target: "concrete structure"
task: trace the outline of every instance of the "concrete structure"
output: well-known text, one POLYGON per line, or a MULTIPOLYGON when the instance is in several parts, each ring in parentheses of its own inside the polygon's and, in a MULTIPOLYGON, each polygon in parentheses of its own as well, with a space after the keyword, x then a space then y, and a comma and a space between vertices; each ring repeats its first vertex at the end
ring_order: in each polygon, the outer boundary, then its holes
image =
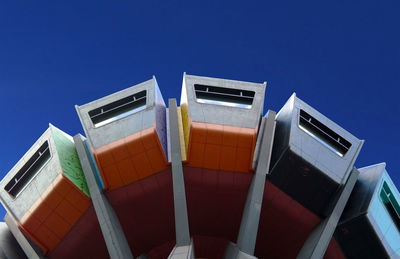
POLYGON ((327 206, 340 186, 346 182, 364 141, 358 139, 301 100, 294 93, 277 115, 277 127, 272 158, 270 179, 272 183, 292 197, 301 204, 319 216, 326 216, 329 210, 327 206))
POLYGON ((334 207, 328 216, 317 225, 313 230, 309 236, 307 240, 303 246, 297 257, 299 259, 306 259, 310 258, 315 259, 321 258, 324 256, 335 230, 338 222, 341 216, 345 206, 348 200, 356 182, 359 175, 359 172, 355 167, 351 172, 351 173, 346 183, 341 188, 337 195, 336 199, 334 203, 334 207))
POLYGON ((4 218, 4 220, 7 226, 9 231, 10 231, 17 242, 19 246, 14 249, 18 249, 20 247, 23 251, 24 255, 25 255, 29 258, 36 259, 44 258, 44 256, 42 256, 43 252, 38 245, 37 245, 22 233, 17 224, 18 224, 14 218, 10 214, 6 214, 4 218))
POLYGON ((11 232, 10 231, 7 226, 5 222, 0 222, 0 258, 9 259, 22 259, 27 258, 24 252, 21 248, 11 232))
POLYGON ((337 229, 335 235, 347 258, 400 258, 400 195, 385 169, 386 164, 382 163, 359 169, 360 173, 358 180, 350 199, 346 207, 337 229))
MULTIPOLYGON (((240 258, 239 254, 244 253, 249 256, 253 256, 257 237, 259 220, 261 212, 261 205, 265 187, 266 177, 269 172, 270 162, 274 137, 276 121, 275 123, 276 113, 273 111, 269 110, 266 116, 262 121, 263 126, 258 138, 258 142, 261 147, 255 174, 250 185, 245 207, 244 210, 239 231, 237 244, 238 252, 238 258, 240 258)), ((231 254, 225 258, 234 258, 231 254)), ((231 246, 228 246, 228 251, 231 246)))
POLYGON ((112 190, 124 186, 155 173, 162 171, 167 165, 167 153, 165 111, 165 104, 154 76, 152 79, 142 83, 81 106, 76 106, 77 111, 100 171, 106 190, 112 190))
POLYGON ((181 106, 185 145, 188 166, 218 170, 242 172, 248 172, 252 171, 253 154, 257 135, 258 128, 262 116, 266 83, 260 84, 237 81, 195 76, 184 74, 182 87, 181 102, 181 106))
POLYGON ((313 258, 340 259, 348 257, 399 258, 400 233, 399 228, 399 194, 387 174, 382 164, 357 170, 353 166, 363 142, 334 123, 293 95, 277 115, 271 110, 262 118, 266 83, 260 84, 195 76, 184 74, 180 108, 172 98, 166 108, 155 78, 76 108, 88 139, 78 134, 72 138, 52 125, 0 183, 0 198, 8 213, 5 218, 8 228, 3 233, 0 224, 0 257, 21 257, 21 248, 29 258, 141 258, 157 259, 172 258, 313 258), (6 232, 8 237, 1 240, 1 235, 6 232), (10 239, 9 229, 16 240, 10 239))
POLYGON ((171 253, 168 257, 168 259, 193 259, 195 258, 193 241, 191 241, 188 245, 180 246, 175 246, 171 253))
POLYGON ((182 165, 181 156, 178 120, 178 113, 175 99, 170 99, 169 102, 168 117, 169 121, 168 126, 170 127, 168 131, 169 135, 170 146, 172 166, 173 189, 174 197, 174 207, 175 223, 176 243, 175 247, 168 258, 177 258, 185 256, 187 258, 194 258, 193 244, 190 238, 188 220, 186 199, 182 165))
POLYGON ((72 138, 55 127, 51 125, 45 132, 3 179, 0 183, 0 197, 8 212, 17 221, 18 227, 46 253, 54 249, 75 224, 88 207, 90 202, 89 193, 76 150, 72 138))
POLYGON ((98 174, 98 170, 92 155, 83 136, 77 134, 74 138, 75 146, 76 144, 77 151, 88 186, 96 213, 108 251, 110 258, 114 259, 133 258, 132 254, 118 219, 112 207, 104 193, 99 188, 98 179, 95 178, 98 174))

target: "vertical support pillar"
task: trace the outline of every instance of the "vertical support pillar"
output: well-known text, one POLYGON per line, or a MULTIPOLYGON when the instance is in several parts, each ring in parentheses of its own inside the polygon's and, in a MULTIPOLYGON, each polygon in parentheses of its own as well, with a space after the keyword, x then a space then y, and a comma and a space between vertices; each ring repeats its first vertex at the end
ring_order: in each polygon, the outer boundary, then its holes
POLYGON ((4 218, 5 222, 7 225, 10 231, 15 238, 27 257, 30 258, 34 259, 38 259, 47 258, 43 256, 42 257, 42 252, 40 248, 37 246, 24 235, 20 230, 17 225, 16 221, 12 216, 11 214, 7 213, 4 218))
POLYGON ((176 244, 168 258, 194 258, 194 254, 193 243, 190 238, 188 220, 187 207, 185 189, 182 165, 178 125, 178 120, 176 99, 169 99, 168 117, 169 121, 170 156, 172 165, 173 192, 174 196, 174 208, 175 220, 176 240, 176 244))
POLYGON ((262 203, 263 199, 266 177, 269 172, 270 162, 273 144, 276 123, 275 121, 276 113, 270 109, 264 119, 263 117, 258 140, 259 154, 256 170, 249 188, 247 199, 242 218, 238 237, 237 244, 229 243, 224 255, 224 258, 257 258, 253 256, 255 248, 262 203))
POLYGON ((9 229, 6 223, 4 222, 0 222, 0 258, 8 259, 26 259, 27 257, 15 238, 9 229))
POLYGON ((87 183, 93 204, 101 229, 109 254, 110 258, 114 259, 133 258, 130 248, 116 214, 112 206, 103 192, 99 188, 95 176, 97 169, 96 165, 87 145, 86 140, 82 135, 78 134, 74 136, 75 144, 82 167, 87 183))
POLYGON ((194 250, 193 240, 190 241, 192 242, 188 245, 182 246, 175 246, 171 252, 168 258, 169 259, 195 259, 194 250))
POLYGON ((347 202, 358 178, 359 172, 356 168, 353 168, 346 183, 341 188, 335 201, 336 201, 334 206, 330 214, 315 227, 310 234, 308 238, 304 244, 297 257, 299 259, 319 259, 323 257, 330 242, 339 220, 347 202))

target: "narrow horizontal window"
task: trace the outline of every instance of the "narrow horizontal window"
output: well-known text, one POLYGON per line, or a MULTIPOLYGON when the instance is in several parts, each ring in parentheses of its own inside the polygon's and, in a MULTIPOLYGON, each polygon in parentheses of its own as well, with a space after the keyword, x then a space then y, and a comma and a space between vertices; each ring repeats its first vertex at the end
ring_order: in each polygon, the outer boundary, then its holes
POLYGON ((390 190, 389 186, 385 181, 380 192, 380 197, 385 206, 386 209, 399 231, 400 231, 400 207, 394 196, 392 191, 390 190))
POLYGON ((146 90, 137 93, 121 99, 108 104, 90 111, 88 112, 89 116, 93 123, 95 127, 99 127, 130 115, 146 108, 146 90))
POLYGON ((22 167, 8 183, 5 187, 5 190, 13 197, 17 196, 18 194, 30 181, 38 172, 42 167, 50 158, 50 151, 48 141, 46 141, 33 155, 22 167))
POLYGON ((254 100, 255 92, 246 90, 226 88, 205 85, 195 84, 194 86, 197 102, 204 103, 220 105, 234 107, 245 108, 250 109, 254 100))
POLYGON ((340 156, 343 157, 351 147, 351 143, 345 139, 323 124, 319 121, 303 110, 300 110, 299 127, 315 138, 320 142, 340 156))

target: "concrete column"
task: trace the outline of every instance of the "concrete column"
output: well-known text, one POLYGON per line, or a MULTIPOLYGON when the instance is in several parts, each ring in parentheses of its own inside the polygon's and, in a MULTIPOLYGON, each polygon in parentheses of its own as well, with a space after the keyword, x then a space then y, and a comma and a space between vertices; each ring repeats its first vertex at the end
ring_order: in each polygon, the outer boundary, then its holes
POLYGON ((109 254, 110 258, 114 259, 133 258, 130 248, 116 214, 112 206, 103 192, 99 188, 95 176, 97 168, 95 162, 86 142, 86 140, 82 135, 78 134, 74 136, 74 141, 86 180, 94 207, 101 229, 109 254))
POLYGON ((231 259, 229 258, 236 259, 257 259, 257 257, 253 256, 241 251, 240 250, 237 245, 231 242, 229 242, 224 254, 224 258, 227 259, 231 259))
POLYGON ((194 258, 193 246, 190 237, 188 219, 186 198, 184 181, 181 157, 178 126, 178 120, 176 99, 169 99, 168 117, 169 121, 169 131, 170 149, 170 155, 172 166, 172 176, 173 182, 174 204, 175 224, 176 236, 176 245, 168 258, 194 258))
POLYGON ((192 239, 189 245, 181 246, 175 246, 168 257, 168 259, 195 259, 194 248, 193 241, 192 239))
POLYGON ((323 257, 330 242, 339 220, 347 202, 358 178, 359 172, 356 168, 353 168, 347 181, 344 186, 342 186, 335 200, 335 204, 331 213, 314 228, 310 234, 308 238, 304 244, 297 257, 299 259, 319 259, 323 257))
POLYGON ((27 258, 27 257, 14 237, 10 231, 8 227, 5 222, 0 222, 0 249, 1 255, 0 253, 0 258, 15 259, 23 259, 27 258))
POLYGON ((47 258, 42 255, 42 253, 43 253, 41 249, 23 234, 18 227, 16 221, 11 215, 7 213, 4 219, 10 231, 13 235, 24 252, 27 257, 31 259, 36 259, 47 258))
POLYGON ((276 123, 275 121, 276 113, 270 109, 265 118, 262 119, 260 130, 257 142, 258 142, 259 156, 255 161, 257 161, 256 171, 254 175, 249 189, 240 227, 237 243, 236 245, 231 243, 230 242, 225 253, 224 258, 257 258, 253 256, 255 248, 262 203, 266 177, 269 172, 270 162, 276 123))

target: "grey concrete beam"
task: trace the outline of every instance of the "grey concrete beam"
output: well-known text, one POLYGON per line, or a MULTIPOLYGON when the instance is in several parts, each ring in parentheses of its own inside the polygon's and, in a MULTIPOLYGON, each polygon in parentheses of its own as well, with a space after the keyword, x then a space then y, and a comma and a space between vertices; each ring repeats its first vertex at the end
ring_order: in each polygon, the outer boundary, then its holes
POLYGON ((74 136, 74 141, 86 180, 97 217, 109 254, 110 258, 114 259, 133 258, 130 248, 123 231, 116 214, 112 206, 103 192, 100 190, 96 181, 95 174, 97 169, 93 158, 90 152, 85 138, 82 135, 78 134, 74 136))
POLYGON ((169 106, 168 110, 169 116, 169 134, 171 155, 173 187, 174 201, 175 224, 176 236, 176 245, 177 247, 190 245, 191 241, 189 231, 187 208, 185 189, 182 165, 179 135, 178 124, 178 120, 176 99, 169 99, 169 106))
POLYGON ((260 120, 259 130, 258 132, 256 144, 253 157, 253 168, 256 168, 259 156, 261 146, 262 134, 264 131, 265 124, 264 121, 266 119, 262 118, 261 122, 260 120))
POLYGON ((230 259, 232 258, 237 259, 256 259, 257 257, 250 255, 239 250, 238 246, 235 244, 231 242, 229 242, 225 251, 223 258, 230 259))
POLYGON ((264 130, 259 134, 260 142, 259 156, 257 160, 257 164, 256 171, 254 175, 249 189, 245 207, 242 218, 237 242, 237 246, 240 251, 248 255, 253 256, 255 248, 262 203, 266 178, 267 174, 269 173, 270 161, 272 151, 275 129, 276 124, 275 120, 276 114, 274 111, 269 110, 266 117, 261 120, 264 126, 260 127, 264 130))
POLYGON ((0 249, 1 253, 0 258, 15 259, 26 259, 27 257, 9 229, 5 222, 0 222, 0 249))
POLYGON ((47 258, 42 255, 43 251, 23 234, 18 227, 16 221, 11 215, 7 213, 4 218, 5 222, 7 225, 10 231, 13 235, 24 252, 27 257, 32 259, 36 259, 47 258))
POLYGON ((181 246, 175 246, 168 257, 168 259, 193 259, 195 258, 193 241, 192 239, 189 245, 181 246))
POLYGON ((330 214, 315 227, 310 234, 308 238, 304 244, 297 257, 299 259, 319 259, 323 257, 330 242, 342 213, 353 189, 358 178, 359 172, 356 168, 353 168, 347 181, 341 188, 335 200, 336 202, 334 207, 330 214))

